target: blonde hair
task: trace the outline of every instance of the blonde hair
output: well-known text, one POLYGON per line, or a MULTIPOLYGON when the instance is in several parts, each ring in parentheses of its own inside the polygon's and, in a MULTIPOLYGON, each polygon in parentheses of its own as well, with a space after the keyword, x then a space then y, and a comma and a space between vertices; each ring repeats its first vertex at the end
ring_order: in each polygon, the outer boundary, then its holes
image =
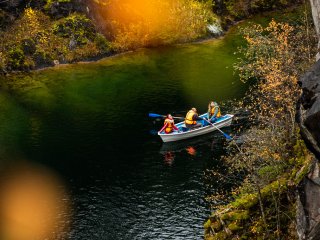
POLYGON ((214 101, 210 101, 208 105, 208 112, 210 112, 212 108, 211 105, 211 103, 214 103, 214 101))

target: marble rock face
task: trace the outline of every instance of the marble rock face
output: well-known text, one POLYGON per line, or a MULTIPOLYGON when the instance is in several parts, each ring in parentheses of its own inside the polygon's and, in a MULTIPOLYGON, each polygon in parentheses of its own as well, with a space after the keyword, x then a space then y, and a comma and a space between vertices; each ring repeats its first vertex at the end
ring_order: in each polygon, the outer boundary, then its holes
MULTIPOLYGON (((315 146, 312 147, 316 148, 320 148, 320 60, 300 79, 299 84, 303 90, 302 95, 300 99, 300 108, 298 112, 299 116, 299 121, 305 129, 302 129, 302 131, 307 131, 311 134, 309 141, 312 141, 315 146)), ((315 155, 319 156, 316 152, 315 155)))

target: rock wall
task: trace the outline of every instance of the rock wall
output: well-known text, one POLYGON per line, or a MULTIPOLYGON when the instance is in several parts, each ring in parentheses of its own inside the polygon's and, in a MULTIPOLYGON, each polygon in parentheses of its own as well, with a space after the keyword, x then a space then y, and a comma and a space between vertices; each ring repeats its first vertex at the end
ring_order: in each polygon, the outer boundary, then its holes
MULTIPOLYGON (((300 79, 299 84, 302 89, 302 95, 297 106, 297 120, 300 126, 301 134, 309 149, 314 153, 317 158, 314 162, 308 174, 301 183, 298 193, 297 204, 297 225, 298 235, 300 240, 320 240, 320 172, 319 168, 320 150, 320 59, 320 53, 319 50, 316 59, 318 60, 311 69, 300 79)), ((319 40, 318 47, 320 47, 320 0, 310 0, 315 27, 318 35, 319 40)))
POLYGON ((314 153, 317 158, 312 166, 309 173, 301 183, 301 186, 298 192, 297 207, 297 226, 299 238, 301 240, 320 240, 320 175, 319 170, 320 148, 320 60, 315 63, 315 65, 300 79, 299 83, 303 92, 298 104, 297 119, 300 126, 301 134, 309 149, 314 153))
POLYGON ((298 235, 300 240, 320 240, 320 203, 319 199, 320 193, 320 182, 319 165, 318 160, 314 159, 311 170, 307 176, 303 180, 300 185, 298 193, 297 202, 297 229, 298 235))
MULTIPOLYGON (((314 65, 305 75, 300 78, 299 84, 301 87, 303 92, 298 105, 297 118, 299 125, 300 123, 301 131, 303 137, 311 151, 320 159, 320 59, 314 65)), ((320 0, 310 0, 315 28, 319 39, 317 59, 320 57, 320 0)))
POLYGON ((298 104, 297 119, 300 126, 300 132, 309 149, 314 153, 317 159, 315 159, 311 169, 309 170, 309 174, 304 178, 298 191, 297 206, 297 225, 298 235, 300 240, 320 240, 320 173, 319 169, 320 149, 320 60, 300 79, 299 83, 303 92, 298 104))
POLYGON ((301 133, 308 146, 313 153, 320 159, 320 61, 317 61, 314 65, 298 82, 302 89, 302 95, 299 102, 298 106, 298 110, 297 119, 300 125, 301 129, 301 133))

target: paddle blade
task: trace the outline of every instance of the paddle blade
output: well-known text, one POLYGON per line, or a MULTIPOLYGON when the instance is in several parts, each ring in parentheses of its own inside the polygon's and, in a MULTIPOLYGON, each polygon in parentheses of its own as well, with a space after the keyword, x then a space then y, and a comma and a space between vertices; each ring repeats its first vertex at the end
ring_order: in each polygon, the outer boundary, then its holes
POLYGON ((155 118, 162 117, 164 116, 157 114, 153 113, 149 113, 149 117, 155 118))
POLYGON ((226 137, 227 140, 232 140, 232 137, 225 133, 222 134, 226 137))

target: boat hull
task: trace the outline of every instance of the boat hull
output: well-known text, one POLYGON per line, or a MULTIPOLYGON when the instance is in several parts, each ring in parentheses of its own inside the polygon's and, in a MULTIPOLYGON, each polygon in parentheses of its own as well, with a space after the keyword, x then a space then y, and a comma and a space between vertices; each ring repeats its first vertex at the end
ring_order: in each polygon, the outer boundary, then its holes
MULTIPOLYGON (((233 115, 229 114, 226 114, 220 118, 213 124, 218 128, 213 127, 215 126, 210 125, 186 131, 187 132, 175 132, 168 134, 162 133, 158 133, 158 134, 161 138, 163 142, 169 142, 178 141, 191 138, 209 133, 215 131, 219 128, 225 127, 230 125, 232 121, 233 115)), ((180 129, 181 128, 185 128, 185 126, 184 122, 180 122, 175 125, 180 129)), ((203 117, 207 115, 206 114, 204 114, 199 117, 203 117)), ((198 121, 202 123, 204 122, 202 121, 198 121)))

